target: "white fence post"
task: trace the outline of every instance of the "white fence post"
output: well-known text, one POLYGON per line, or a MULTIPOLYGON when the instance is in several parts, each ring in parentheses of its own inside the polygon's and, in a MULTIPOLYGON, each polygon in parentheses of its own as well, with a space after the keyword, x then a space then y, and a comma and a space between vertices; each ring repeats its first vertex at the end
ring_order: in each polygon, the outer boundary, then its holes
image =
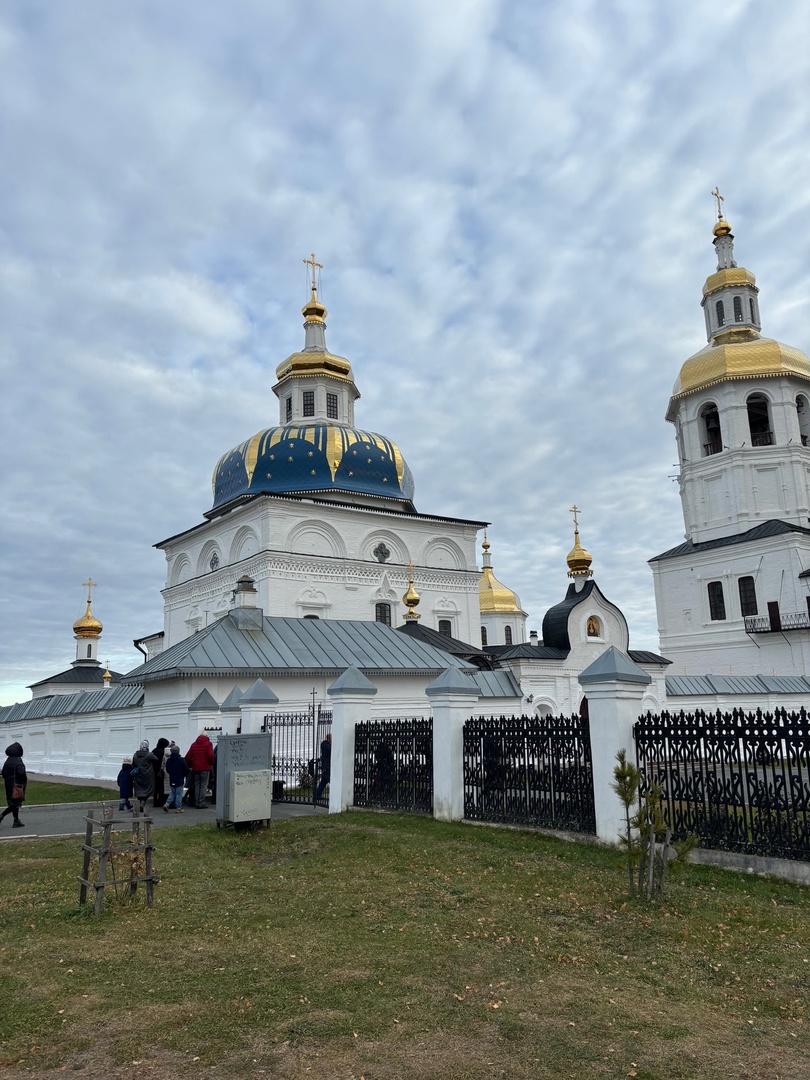
POLYGON ((329 814, 344 812, 353 803, 354 781, 355 727, 357 723, 369 721, 372 701, 378 690, 356 667, 350 667, 326 690, 332 702, 332 743, 329 794, 329 814))
POLYGON ((639 715, 645 687, 651 682, 650 676, 625 654, 611 646, 579 676, 579 682, 587 696, 593 768, 594 799, 597 837, 606 842, 617 844, 625 828, 624 809, 613 787, 617 752, 625 748, 629 760, 635 761, 635 754, 632 729, 639 715))
POLYGON ((428 686, 425 692, 430 700, 433 719, 433 816, 441 821, 462 820, 464 811, 463 734, 463 725, 478 705, 479 695, 476 685, 457 668, 448 668, 428 686))
POLYGON ((278 704, 279 699, 267 684, 261 679, 257 679, 247 691, 239 699, 241 722, 241 734, 250 734, 261 733, 265 716, 273 705, 278 704))

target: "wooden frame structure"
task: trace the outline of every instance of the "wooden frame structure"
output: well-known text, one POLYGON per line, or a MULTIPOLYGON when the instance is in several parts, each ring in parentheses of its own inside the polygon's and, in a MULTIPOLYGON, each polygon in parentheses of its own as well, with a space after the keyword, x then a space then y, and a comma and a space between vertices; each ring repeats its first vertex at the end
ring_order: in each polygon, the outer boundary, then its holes
POLYGON ((138 884, 145 883, 146 906, 153 906, 154 886, 158 880, 152 864, 151 828, 154 820, 146 814, 133 813, 123 817, 116 817, 112 807, 103 807, 101 817, 97 818, 94 810, 90 810, 86 819, 86 828, 82 874, 78 878, 80 885, 79 904, 87 904, 88 889, 95 889, 94 913, 102 913, 105 888, 113 887, 118 897, 120 888, 128 889, 129 897, 135 899, 138 884), (115 826, 124 826, 131 836, 125 842, 117 837, 115 826), (91 861, 97 859, 97 881, 90 880, 91 861), (126 865, 128 873, 121 872, 126 865))

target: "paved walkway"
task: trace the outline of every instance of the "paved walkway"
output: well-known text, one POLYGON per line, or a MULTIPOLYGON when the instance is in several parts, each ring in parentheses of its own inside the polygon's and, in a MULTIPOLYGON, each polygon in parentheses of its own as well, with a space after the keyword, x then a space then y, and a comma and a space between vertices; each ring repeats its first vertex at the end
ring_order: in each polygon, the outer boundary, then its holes
MULTIPOLYGON (((10 814, 0 824, 0 842, 5 841, 85 834, 88 810, 94 809, 99 819, 102 806, 111 805, 116 812, 116 818, 127 819, 127 811, 117 812, 118 798, 117 786, 111 785, 110 803, 94 802, 22 806, 19 819, 24 822, 25 828, 13 828, 10 814)), ((205 809, 184 808, 183 814, 151 808, 151 803, 148 809, 152 816, 155 827, 177 827, 216 822, 216 809, 212 806, 205 809)), ((324 808, 303 804, 279 802, 272 805, 271 820, 284 820, 294 817, 328 813, 324 808)), ((69 783, 79 786, 108 787, 104 781, 71 779, 69 783)), ((29 773, 30 780, 65 780, 60 778, 29 773)))

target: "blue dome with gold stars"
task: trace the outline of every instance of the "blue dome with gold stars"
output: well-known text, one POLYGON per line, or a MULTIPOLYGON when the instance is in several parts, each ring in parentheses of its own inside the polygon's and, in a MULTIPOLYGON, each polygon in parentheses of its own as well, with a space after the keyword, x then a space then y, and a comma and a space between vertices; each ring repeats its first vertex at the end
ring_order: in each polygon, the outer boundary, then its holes
POLYGON ((412 512, 414 488, 412 475, 396 444, 384 436, 328 422, 309 422, 266 428, 223 455, 214 469, 212 484, 215 510, 237 499, 266 493, 300 495, 362 496, 402 503, 404 509, 412 512))

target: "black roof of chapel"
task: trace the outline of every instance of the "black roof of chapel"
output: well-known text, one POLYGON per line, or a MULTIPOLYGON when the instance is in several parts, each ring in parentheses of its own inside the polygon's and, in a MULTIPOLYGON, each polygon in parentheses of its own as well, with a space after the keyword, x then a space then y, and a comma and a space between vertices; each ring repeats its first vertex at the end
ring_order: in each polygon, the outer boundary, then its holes
POLYGON ((777 519, 771 519, 753 527, 745 532, 696 543, 689 540, 652 558, 647 561, 652 562, 694 553, 698 553, 711 550, 750 542, 794 532, 806 536, 810 536, 810 529, 777 519))

